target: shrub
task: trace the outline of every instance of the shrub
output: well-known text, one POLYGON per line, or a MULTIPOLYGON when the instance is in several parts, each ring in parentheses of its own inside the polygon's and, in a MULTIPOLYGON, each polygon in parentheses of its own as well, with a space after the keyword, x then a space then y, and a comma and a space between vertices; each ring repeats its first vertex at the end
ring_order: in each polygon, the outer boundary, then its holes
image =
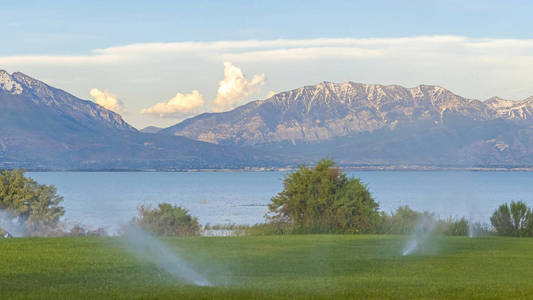
POLYGON ((64 230, 61 232, 62 236, 75 237, 96 236, 108 236, 108 234, 104 227, 99 227, 93 230, 89 229, 85 226, 81 224, 78 223, 73 225, 70 229, 71 230, 64 230))
POLYGON ((166 236, 191 236, 200 234, 201 227, 197 219, 190 215, 187 209, 166 203, 158 204, 158 208, 152 209, 151 207, 142 205, 138 207, 139 216, 133 220, 138 224, 138 225, 155 235, 166 236))
POLYGON ((495 229, 489 225, 489 224, 477 222, 473 222, 472 224, 469 224, 469 231, 471 231, 473 236, 483 236, 494 235, 497 233, 493 230, 495 229))
POLYGON ((272 221, 270 222, 253 225, 245 230, 245 233, 249 235, 281 235, 290 234, 295 232, 293 225, 289 223, 280 221, 272 221))
POLYGON ((463 218, 457 220, 457 219, 450 218, 446 220, 439 220, 437 224, 437 229, 436 231, 445 235, 458 236, 467 236, 469 233, 469 223, 467 219, 463 217, 463 218))
POLYGON ((413 232, 418 220, 421 213, 413 210, 407 206, 402 206, 397 208, 395 212, 390 214, 390 215, 384 212, 381 213, 381 224, 379 232, 386 234, 409 234, 413 232))
POLYGON ((366 233, 375 231, 380 220, 378 210, 379 205, 373 199, 365 186, 361 183, 359 179, 349 178, 338 168, 334 167, 334 162, 330 160, 321 160, 313 169, 302 166, 295 172, 285 178, 283 191, 271 199, 269 207, 271 215, 270 219, 277 225, 282 224, 292 224, 291 228, 294 233, 366 233))
POLYGON ((526 206, 526 204, 520 201, 516 202, 512 201, 509 206, 507 203, 502 205, 495 211, 490 219, 493 226, 499 235, 508 236, 533 236, 533 215, 531 209, 526 206))
POLYGON ((26 232, 31 235, 46 235, 46 233, 54 230, 59 221, 60 217, 64 215, 64 208, 59 205, 64 199, 56 194, 56 189, 53 185, 48 186, 39 184, 32 179, 24 176, 24 170, 0 170, 0 210, 8 212, 19 225, 24 227, 26 232))
POLYGON ((389 215, 389 214, 382 212, 381 216, 382 220, 379 233, 388 234, 413 234, 418 225, 422 224, 421 220, 426 220, 427 225, 431 223, 432 231, 437 234, 456 236, 467 236, 472 230, 475 234, 475 236, 492 234, 488 225, 477 223, 470 224, 468 220, 464 217, 460 219, 452 218, 435 220, 434 215, 428 212, 419 212, 413 210, 407 206, 401 206, 394 212, 389 215), (432 222, 428 222, 427 220, 433 220, 432 222))

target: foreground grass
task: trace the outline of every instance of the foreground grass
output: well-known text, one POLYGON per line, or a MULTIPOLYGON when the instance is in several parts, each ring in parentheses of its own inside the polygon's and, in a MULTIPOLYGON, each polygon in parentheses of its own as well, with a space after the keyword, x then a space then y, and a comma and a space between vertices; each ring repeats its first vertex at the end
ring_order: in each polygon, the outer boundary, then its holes
POLYGON ((45 238, 0 240, 0 298, 6 298, 181 298, 243 298, 409 298, 508 298, 512 299, 533 297, 533 239, 492 237, 488 238, 439 237, 428 242, 417 255, 402 257, 400 253, 406 237, 388 236, 363 236, 314 235, 304 236, 231 237, 221 238, 173 238, 164 240, 166 244, 189 261, 216 285, 212 287, 196 287, 175 278, 145 260, 139 261, 124 251, 123 245, 118 238, 45 238))

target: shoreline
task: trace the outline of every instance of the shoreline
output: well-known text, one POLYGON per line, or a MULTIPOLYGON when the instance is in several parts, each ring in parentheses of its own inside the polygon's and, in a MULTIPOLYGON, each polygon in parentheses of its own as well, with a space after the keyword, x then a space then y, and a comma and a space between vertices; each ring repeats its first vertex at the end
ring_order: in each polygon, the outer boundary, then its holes
MULTIPOLYGON (((419 172, 533 172, 533 167, 470 167, 452 166, 448 167, 442 166, 402 166, 394 165, 372 166, 339 165, 339 167, 346 171, 368 171, 401 172, 405 171, 412 172, 416 171, 419 172)), ((199 173, 204 172, 208 173, 255 172, 289 172, 297 170, 298 167, 248 167, 246 168, 225 168, 185 169, 38 169, 26 168, 26 172, 106 172, 110 173, 131 172, 144 172, 148 173, 153 172, 157 172, 162 173, 166 172, 171 173, 199 173)))

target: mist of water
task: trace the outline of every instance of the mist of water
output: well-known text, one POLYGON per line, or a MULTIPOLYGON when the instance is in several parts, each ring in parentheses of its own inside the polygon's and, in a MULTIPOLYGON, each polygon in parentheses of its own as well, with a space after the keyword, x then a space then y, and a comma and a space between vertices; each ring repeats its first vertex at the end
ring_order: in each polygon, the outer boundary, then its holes
POLYGON ((146 260, 156 265, 176 278, 181 279, 198 286, 213 286, 213 284, 198 272, 185 260, 170 249, 170 248, 137 225, 130 225, 126 230, 124 237, 124 245, 126 250, 134 255, 139 259, 146 260))
POLYGON ((468 233, 470 238, 473 238, 480 237, 486 234, 487 228, 488 226, 481 223, 482 222, 477 222, 473 221, 471 222, 469 222, 469 231, 468 233))
POLYGON ((402 251, 402 256, 410 255, 414 253, 427 241, 434 229, 437 223, 434 216, 428 213, 424 213, 419 216, 412 236, 407 242, 404 247, 402 251))
POLYGON ((27 235, 27 233, 24 227, 18 222, 18 218, 17 218, 13 216, 8 212, 3 210, 0 210, 0 228, 7 232, 10 235, 14 237, 23 237, 27 235))
POLYGON ((468 234, 469 238, 473 238, 478 236, 478 234, 475 229, 474 227, 474 223, 472 218, 469 218, 468 223, 468 234))

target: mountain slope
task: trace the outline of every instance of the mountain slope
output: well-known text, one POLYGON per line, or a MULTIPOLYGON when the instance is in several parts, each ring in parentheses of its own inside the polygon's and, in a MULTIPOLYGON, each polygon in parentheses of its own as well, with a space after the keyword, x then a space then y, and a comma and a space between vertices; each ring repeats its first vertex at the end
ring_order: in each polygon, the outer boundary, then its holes
POLYGON ((82 100, 74 96, 21 73, 15 73, 11 75, 4 71, 0 71, 0 145, 0 167, 17 167, 55 169, 83 169, 87 168, 108 169, 177 169, 200 168, 239 167, 264 161, 260 154, 250 154, 233 146, 220 146, 196 141, 183 137, 164 137, 139 132, 123 120, 121 116, 90 101, 82 100))
POLYGON ((229 112, 214 114, 204 114, 190 119, 161 131, 159 133, 184 136, 199 140, 223 144, 240 144, 251 145, 283 141, 300 142, 316 142, 360 132, 368 132, 385 127, 393 128, 400 123, 428 120, 440 123, 444 116, 452 114, 471 118, 475 120, 486 120, 494 118, 495 112, 482 102, 463 98, 437 86, 420 86, 409 89, 397 86, 368 85, 350 82, 342 84, 324 82, 314 86, 307 86, 294 90, 277 94, 264 101, 256 101, 237 108, 229 112))
POLYGON ((104 108, 93 102, 79 99, 61 90, 54 88, 21 73, 14 73, 12 76, 0 69, 0 88, 2 115, 4 121, 1 125, 16 128, 30 128, 34 130, 46 131, 55 129, 56 124, 68 123, 68 126, 62 126, 67 130, 75 131, 79 130, 96 131, 105 129, 115 131, 124 131, 135 132, 136 130, 124 121, 121 116, 104 108), (47 116, 47 122, 38 122, 33 116, 47 116))
POLYGON ((521 101, 516 101, 506 100, 496 97, 491 98, 485 101, 485 103, 497 112, 498 117, 505 119, 513 120, 518 121, 524 121, 533 122, 533 96, 521 101))
POLYGON ((395 85, 385 86, 349 82, 341 84, 323 82, 313 86, 307 86, 277 94, 266 100, 252 102, 227 112, 202 114, 160 131, 159 134, 182 136, 224 145, 244 145, 308 161, 328 156, 348 164, 353 163, 459 165, 510 165, 533 164, 533 137, 531 128, 533 124, 533 98, 518 102, 492 98, 484 102, 462 97, 438 86, 422 85, 411 89, 395 85))

